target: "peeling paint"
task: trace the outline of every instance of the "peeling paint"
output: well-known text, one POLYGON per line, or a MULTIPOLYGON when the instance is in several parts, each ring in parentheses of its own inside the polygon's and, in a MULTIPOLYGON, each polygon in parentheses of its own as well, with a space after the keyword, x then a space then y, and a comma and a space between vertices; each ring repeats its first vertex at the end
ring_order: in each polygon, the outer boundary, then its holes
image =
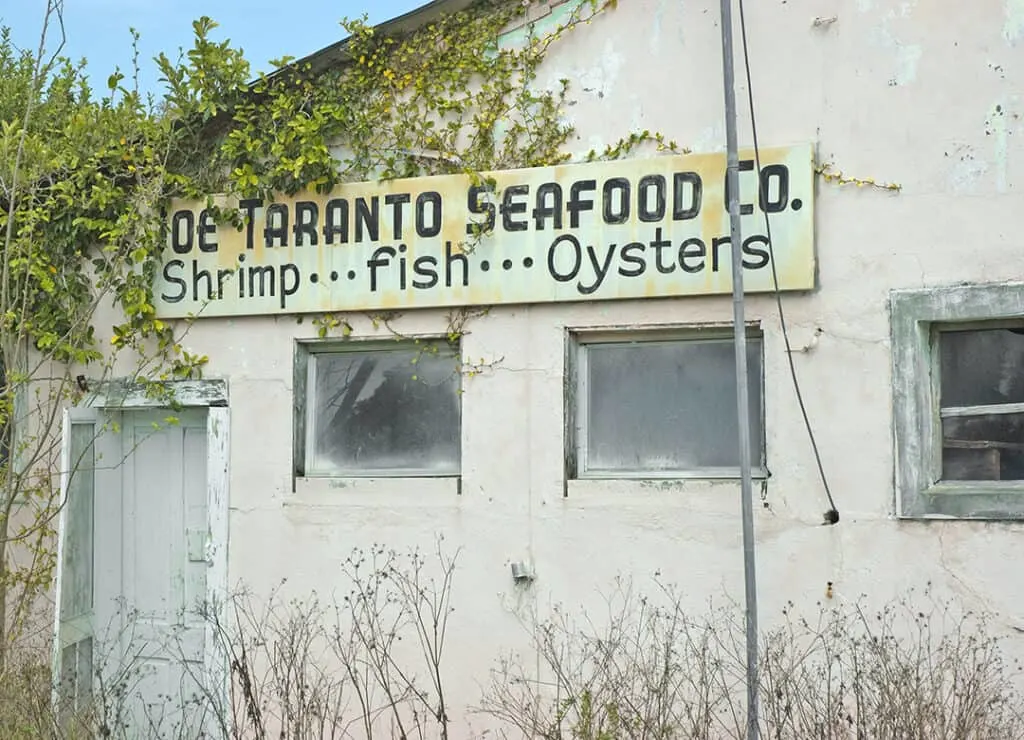
POLYGON ((921 57, 922 53, 920 46, 914 45, 899 45, 898 49, 897 58, 898 69, 894 78, 897 85, 902 86, 913 82, 916 78, 918 63, 921 57))
MULTIPOLYGON (((650 36, 649 36, 651 52, 656 55, 661 53, 662 47, 663 33, 665 29, 664 21, 666 9, 668 5, 668 0, 659 0, 658 5, 652 16, 652 22, 650 36)), ((670 31, 674 26, 675 34, 675 48, 681 48, 685 43, 683 24, 677 22, 675 23, 670 23, 670 31)), ((673 46, 670 39, 669 53, 671 53, 673 46)))
POLYGON ((968 145, 962 144, 945 153, 951 160, 949 183, 950 190, 958 194, 973 194, 977 192, 979 183, 988 171, 989 167, 987 162, 976 155, 974 148, 968 145))
POLYGON ((653 20, 650 39, 651 51, 655 54, 659 54, 661 49, 661 36, 666 0, 660 0, 658 6, 653 15, 653 20))
POLYGON ((644 104, 645 96, 634 93, 630 95, 630 131, 640 131, 644 129, 644 104))
POLYGON ((528 16, 525 22, 518 26, 510 29, 503 33, 499 41, 499 48, 524 48, 531 34, 540 37, 552 32, 559 26, 567 22, 580 5, 582 0, 574 0, 549 9, 547 13, 538 17, 531 18, 528 16))
POLYGON ((873 44, 894 51, 896 56, 896 68, 890 80, 890 86, 904 86, 915 81, 917 73, 918 64, 922 55, 922 48, 918 45, 905 43, 898 35, 893 32, 891 26, 892 22, 898 18, 907 18, 910 14, 912 7, 910 3, 904 3, 896 10, 890 10, 885 16, 881 24, 874 32, 873 44))
POLYGON ((615 47, 612 39, 607 39, 597 64, 576 70, 575 75, 581 89, 602 98, 611 93, 614 89, 624 65, 624 57, 615 47))
POLYGON ((1013 45, 1024 35, 1024 0, 1005 0, 1004 9, 1005 20, 1003 30, 1003 36, 1008 44, 1013 45))
POLYGON ((709 152, 714 152, 723 151, 725 139, 724 122, 704 129, 694 140, 692 147, 694 151, 709 152))
POLYGON ((987 119, 986 133, 990 133, 993 139, 994 157, 996 173, 996 189, 998 193, 1005 193, 1008 189, 1007 171, 1008 167, 1008 131, 1005 106, 1001 103, 997 103, 992 108, 987 119))

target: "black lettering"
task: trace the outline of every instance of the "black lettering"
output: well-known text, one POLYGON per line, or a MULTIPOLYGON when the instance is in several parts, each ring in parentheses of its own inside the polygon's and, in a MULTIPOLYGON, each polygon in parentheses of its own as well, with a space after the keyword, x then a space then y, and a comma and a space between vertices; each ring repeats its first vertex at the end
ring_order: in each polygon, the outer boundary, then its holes
POLYGON ((389 246, 383 246, 376 249, 373 253, 371 257, 367 262, 367 266, 370 271, 370 291, 374 293, 377 289, 377 272, 378 268, 383 267, 389 264, 391 258, 395 257, 396 253, 395 249, 389 246))
POLYGON ((469 265, 467 257, 461 253, 453 253, 451 241, 445 241, 445 282, 447 287, 452 287, 452 266, 453 262, 457 262, 461 264, 462 268, 462 286, 467 288, 469 280, 469 265))
POLYGON ((198 247, 201 252, 216 252, 218 249, 218 244, 216 238, 217 227, 208 209, 202 209, 199 215, 199 222, 197 231, 198 237, 198 247), (211 234, 215 238, 211 241, 207 239, 211 234))
POLYGON ((340 236, 339 242, 343 244, 348 243, 349 204, 347 200, 342 198, 336 198, 328 201, 325 207, 325 214, 323 230, 324 243, 330 245, 334 243, 335 235, 340 236))
POLYGON ((481 200, 480 196, 485 194, 495 192, 492 185, 473 185, 468 189, 467 205, 470 213, 478 215, 487 215, 482 224, 471 221, 466 225, 466 234, 475 234, 479 232, 488 232, 494 229, 496 218, 496 212, 494 204, 487 200, 481 200))
POLYGON ((248 275, 249 291, 250 297, 256 297, 255 279, 259 277, 259 296, 262 297, 266 295, 273 296, 275 293, 275 274, 273 265, 265 265, 261 266, 252 266, 248 268, 248 275), (267 291, 267 287, 266 282, 269 282, 269 294, 267 291))
POLYGON ((789 185, 789 175, 788 168, 781 164, 773 164, 762 168, 760 175, 760 208, 767 213, 774 213, 782 211, 787 207, 789 199, 788 189, 789 185), (777 180, 777 193, 774 199, 770 198, 772 179, 777 180))
POLYGON ((576 237, 570 234, 564 234, 557 237, 552 243, 549 248, 547 258, 548 269, 551 276, 556 280, 560 282, 568 282, 575 279, 580 269, 582 260, 582 253, 580 244, 576 237), (574 250, 573 255, 573 267, 569 272, 563 273, 559 272, 556 268, 555 259, 557 247, 564 242, 570 244, 574 250))
POLYGON ((769 261, 770 253, 767 248, 769 243, 767 238, 762 235, 753 235, 744 240, 742 248, 743 253, 748 256, 757 258, 756 262, 743 259, 742 263, 744 268, 749 269, 760 269, 766 266, 769 261), (758 248, 753 245, 760 244, 765 248, 758 248))
POLYGON ((665 214, 666 200, 666 185, 665 178, 660 175, 646 175, 638 182, 638 218, 644 222, 654 222, 662 220, 665 214), (650 208, 650 196, 649 191, 653 186, 654 192, 654 198, 653 209, 650 208))
POLYGON ((234 274, 234 271, 229 269, 217 269, 217 287, 218 293, 217 298, 222 300, 224 293, 224 282, 234 274))
POLYGON ((412 281, 412 287, 419 289, 430 289, 437 285, 438 281, 437 264, 436 258, 428 255, 419 257, 413 261, 413 271, 414 275, 426 278, 426 281, 420 281, 414 278, 412 281))
POLYGON ((673 221, 694 219, 700 212, 702 200, 702 180, 697 172, 680 172, 673 175, 673 221), (688 185, 689 187, 689 203, 686 199, 688 185))
POLYGON ((596 252, 593 246, 587 245, 586 250, 595 273, 595 282, 590 286, 584 286, 582 281, 577 284, 577 288, 580 293, 586 295, 590 295, 597 291, 608 273, 616 246, 615 244, 611 244, 607 249, 606 256, 603 263, 599 262, 596 252))
POLYGON ((192 259, 192 273, 193 301, 198 301, 202 300, 206 301, 214 299, 213 284, 213 279, 211 274, 208 270, 200 269, 198 260, 192 259), (205 280, 205 289, 206 298, 200 298, 200 291, 199 289, 200 283, 205 280))
POLYGON ((513 202, 513 198, 528 195, 529 185, 514 185, 507 187, 504 191, 500 208, 504 230, 510 232, 527 230, 529 224, 524 220, 514 220, 513 216, 517 214, 524 214, 528 208, 525 202, 513 202))
POLYGON ((364 239, 364 228, 370 242, 377 242, 379 238, 379 196, 371 196, 368 203, 366 198, 360 197, 356 198, 355 207, 355 229, 354 242, 361 243, 364 239))
POLYGON ((646 269, 646 261, 643 254, 647 246, 640 242, 630 242, 623 246, 620 253, 620 258, 623 263, 627 263, 636 266, 628 268, 621 266, 617 269, 620 275, 626 277, 638 277, 644 273, 646 269))
POLYGON ((535 221, 535 229, 542 232, 546 227, 546 219, 551 218, 553 229, 558 230, 562 229, 562 193, 561 186, 555 182, 550 182, 539 185, 536 194, 536 204, 532 214, 535 221), (551 203, 547 205, 546 201, 549 194, 551 197, 551 203))
POLYGON ((679 265, 684 272, 692 274, 701 272, 705 266, 705 259, 707 251, 706 246, 702 239, 695 237, 691 237, 681 243, 679 249, 679 265), (691 259, 696 259, 699 261, 691 264, 687 261, 691 259))
POLYGON ((397 240, 403 239, 403 206, 410 203, 411 197, 406 193, 400 194, 389 194, 385 195, 384 200, 386 206, 392 206, 392 239, 397 240))
POLYGON ((578 215, 584 211, 593 210, 593 199, 582 198, 581 195, 586 192, 592 192, 596 190, 596 181, 592 179, 573 182, 570 188, 570 198, 566 205, 570 215, 570 228, 578 228, 580 219, 578 215))
POLYGON ((300 280, 299 270, 296 265, 289 263, 281 264, 280 271, 280 306, 282 310, 286 308, 286 303, 287 297, 296 293, 298 289, 300 280), (290 285, 288 278, 292 278, 290 285))
POLYGON ((630 213, 630 183, 628 179, 621 177, 616 177, 605 181, 603 188, 603 221, 608 224, 622 224, 628 220, 630 213), (618 200, 617 211, 615 209, 614 195, 618 190, 618 200))
POLYGON ((419 237, 424 238, 436 237, 440 232, 442 225, 442 201, 440 193, 433 191, 422 192, 417 198, 415 205, 416 233, 419 237), (427 226, 426 211, 427 204, 431 205, 431 224, 427 226))
POLYGON ((187 282, 182 278, 172 274, 172 269, 176 270, 184 270, 184 262, 179 259, 171 259, 164 264, 162 275, 164 280, 177 286, 180 291, 176 294, 161 293, 161 299, 169 303, 177 303, 184 299, 187 293, 187 282))
POLYGON ((672 242, 662 237, 663 232, 661 227, 655 228, 655 238, 650 242, 649 246, 655 250, 655 264, 658 271, 663 274, 668 274, 675 271, 675 262, 670 262, 666 265, 662 259, 663 250, 672 246, 672 242))
POLYGON ((274 240, 280 239, 280 247, 288 247, 288 210, 287 205, 280 203, 273 203, 266 208, 266 222, 264 230, 264 243, 267 248, 275 247, 274 240))
POLYGON ((179 254, 187 254, 192 250, 193 246, 194 214, 190 211, 186 210, 180 210, 175 212, 172 218, 171 233, 171 242, 173 251, 179 254))
MULTIPOLYGON (((754 160, 748 159, 744 160, 740 160, 738 168, 740 173, 754 170, 754 160)), ((726 175, 724 191, 724 207, 727 212, 729 211, 729 204, 731 196, 728 176, 726 175)), ((753 213, 755 207, 751 204, 740 204, 740 215, 749 215, 753 213)), ((738 174, 737 180, 740 179, 738 174)), ((742 193, 742 187, 740 189, 742 193)))
POLYGON ((722 245, 729 247, 731 246, 731 238, 727 236, 725 237, 717 237, 713 238, 711 247, 712 265, 712 272, 719 272, 719 247, 722 245))
POLYGON ((255 210, 263 206, 263 199, 244 199, 239 201, 239 209, 245 213, 244 218, 246 229, 246 249, 254 249, 254 234, 255 210))
POLYGON ((317 246, 318 240, 317 224, 319 217, 319 212, 317 204, 311 201, 297 201, 295 205, 295 222, 293 229, 295 246, 304 246, 308 236, 310 246, 317 246))

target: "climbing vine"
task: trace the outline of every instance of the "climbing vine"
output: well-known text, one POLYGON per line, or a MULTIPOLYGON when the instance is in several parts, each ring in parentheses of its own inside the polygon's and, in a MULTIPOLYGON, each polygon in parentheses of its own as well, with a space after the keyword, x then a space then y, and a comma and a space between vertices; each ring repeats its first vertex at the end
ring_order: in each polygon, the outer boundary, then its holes
POLYGON ((848 175, 836 168, 834 164, 829 162, 815 164, 815 173, 829 183, 841 186, 846 185, 852 185, 858 187, 864 187, 895 192, 902 191, 902 185, 896 183, 879 181, 873 178, 860 178, 848 175))
MULTIPOLYGON (((151 290, 166 239, 164 212, 171 198, 204 199, 218 221, 242 225, 236 209, 216 210, 209 194, 266 198, 307 189, 323 192, 343 182, 461 173, 477 179, 490 170, 552 165, 568 160, 566 145, 574 131, 566 119, 568 80, 542 86, 537 74, 548 50, 561 38, 615 5, 614 0, 571 0, 542 32, 529 18, 539 1, 484 0, 406 33, 387 37, 361 19, 342 21, 348 39, 328 64, 279 60, 278 71, 251 81, 250 67, 239 48, 213 38, 217 23, 204 17, 193 23, 193 46, 176 58, 162 54, 155 60, 165 86, 157 101, 139 91, 137 69, 110 74, 101 90, 94 90, 84 67, 62 59, 62 2, 49 0, 40 43, 35 51, 17 49, 6 29, 0 33, 0 239, 0 351, 5 378, 0 413, 3 451, 0 513, 0 666, 7 642, 12 586, 22 588, 23 604, 49 583, 57 555, 48 547, 60 501, 54 471, 60 469, 52 439, 60 432, 54 409, 78 400, 114 375, 131 377, 159 394, 163 380, 199 377, 208 358, 187 350, 188 322, 159 319, 151 290), (31 543, 30 564, 14 564, 9 547, 31 543), (49 420, 36 435, 18 433, 28 418, 49 420), (33 515, 14 528, 14 514, 31 500, 33 515), (5 462, 13 458, 26 461, 20 468, 5 462)), ((615 158, 648 141, 675 152, 677 146, 656 133, 632 134, 593 158, 615 158)), ((445 332, 449 344, 456 345, 481 309, 451 311, 445 332)), ((319 336, 352 334, 351 316, 327 315, 313 319, 319 336)), ((457 371, 470 377, 501 361, 461 359, 457 371)), ((370 323, 400 338, 389 317, 370 317, 370 323)))
MULTIPOLYGON (((284 59, 280 71, 260 78, 244 98, 224 107, 208 104, 200 109, 201 95, 186 97, 189 104, 209 121, 207 130, 223 131, 218 148, 212 153, 212 171, 228 174, 220 183, 201 176, 182 182, 182 196, 202 199, 209 191, 272 199, 275 193, 293 194, 303 188, 323 192, 342 182, 462 173, 476 180, 489 170, 553 165, 569 159, 564 147, 574 131, 564 118, 569 84, 564 78, 548 90, 537 85, 538 70, 548 49, 561 37, 615 4, 604 0, 577 0, 564 20, 540 34, 526 19, 533 3, 482 0, 466 9, 440 18, 402 37, 383 36, 362 20, 342 21, 348 36, 341 62, 322 69, 284 59), (506 32, 511 28, 524 31, 511 40, 506 32)), ((175 84, 188 86, 186 80, 207 79, 200 65, 225 53, 206 39, 212 26, 202 20, 196 28, 197 47, 206 51, 193 57, 191 74, 177 76, 166 57, 159 61, 175 84)), ((621 157, 644 142, 656 141, 660 148, 677 150, 675 143, 648 131, 627 137, 596 159, 621 157)), ((314 319, 319 336, 351 336, 353 326, 342 316, 330 314, 314 319)), ((470 311, 456 311, 458 332, 448 332, 450 342, 457 342, 470 311)), ((237 78, 217 85, 220 90, 237 90, 237 78)), ((479 233, 460 247, 472 251, 479 233)), ((223 213, 223 220, 237 220, 237 213, 223 213)), ((402 336, 387 322, 372 322, 386 325, 398 339, 402 336)))
MULTIPOLYGON (((566 20, 541 36, 528 27, 521 43, 503 41, 503 31, 522 23, 532 3, 482 0, 467 9, 443 17, 403 37, 383 36, 360 19, 341 23, 348 34, 342 62, 321 70, 308 63, 289 63, 274 74, 259 78, 248 95, 226 107, 191 99, 189 105, 225 129, 211 170, 228 172, 227 182, 211 184, 206 177, 182 183, 184 194, 196 197, 223 190, 247 197, 272 197, 275 192, 294 193, 303 188, 324 191, 341 182, 461 173, 473 175, 488 170, 557 164, 569 158, 562 150, 573 130, 562 118, 569 81, 563 80, 553 89, 537 89, 537 71, 550 44, 610 5, 596 0, 580 1, 566 20)), ((197 25, 197 46, 206 47, 210 23, 197 25)), ((166 57, 160 61, 174 79, 179 84, 166 57)), ((233 90, 236 81, 228 80, 223 87, 233 90)), ((196 65, 189 80, 204 70, 196 65)))

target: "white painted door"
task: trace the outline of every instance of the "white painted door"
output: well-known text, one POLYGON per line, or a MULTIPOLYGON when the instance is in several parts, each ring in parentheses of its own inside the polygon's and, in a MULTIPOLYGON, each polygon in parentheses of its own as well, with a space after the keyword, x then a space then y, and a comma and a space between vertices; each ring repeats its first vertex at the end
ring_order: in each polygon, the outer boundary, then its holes
POLYGON ((90 409, 74 409, 65 414, 61 463, 62 504, 60 512, 56 590, 56 631, 54 644, 55 674, 59 680, 55 683, 54 704, 63 725, 78 715, 89 710, 93 697, 95 613, 95 493, 96 445, 99 423, 97 413, 90 409))
POLYGON ((124 600, 122 643, 130 660, 129 675, 137 679, 129 696, 132 700, 133 726, 178 735, 172 728, 182 721, 182 708, 194 700, 196 679, 202 678, 204 628, 196 612, 205 597, 206 581, 205 545, 207 529, 206 504, 206 412, 192 411, 176 414, 177 423, 167 423, 168 412, 138 411, 121 413, 122 464, 119 477, 122 502, 119 533, 111 531, 110 543, 120 540, 120 579, 109 579, 111 588, 99 591, 109 604, 124 600))
MULTIPOLYGON (((88 580, 93 593, 89 659, 102 696, 106 724, 133 737, 199 737, 198 728, 187 727, 196 720, 197 681, 204 680, 204 626, 196 611, 206 597, 207 485, 207 411, 141 410, 99 414, 89 460, 95 460, 89 514, 92 518, 92 575, 80 575, 87 565, 64 556, 61 582, 67 587, 88 580)), ((64 531, 65 555, 70 543, 81 541, 88 524, 77 520, 87 505, 69 495, 64 531)), ((74 629, 75 609, 61 616, 60 630, 80 642, 87 628, 74 629)), ((75 641, 61 638, 62 672, 67 673, 66 661, 84 650, 68 650, 75 641)), ((72 437, 70 447, 82 448, 83 442, 72 437)), ((91 488, 83 479, 78 486, 91 488)), ((73 483, 70 494, 78 492, 73 483)))

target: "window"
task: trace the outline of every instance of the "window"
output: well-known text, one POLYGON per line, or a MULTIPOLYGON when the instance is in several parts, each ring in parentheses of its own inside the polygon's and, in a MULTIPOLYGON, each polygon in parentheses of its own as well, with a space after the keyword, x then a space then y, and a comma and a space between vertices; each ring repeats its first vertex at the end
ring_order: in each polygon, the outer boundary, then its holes
POLYGON ((891 299, 892 322, 897 509, 901 517, 946 517, 988 519, 1024 518, 1024 285, 997 285, 993 286, 960 286, 894 293, 891 299))
POLYGON ((424 340, 383 344, 363 342, 329 343, 300 343, 296 368, 296 449, 297 473, 301 476, 340 477, 457 476, 460 469, 460 374, 458 352, 446 342, 424 340))
POLYGON ((937 329, 934 336, 939 356, 940 415, 942 432, 942 480, 1009 480, 1024 481, 1024 330, 1023 325, 1002 327, 937 329))
POLYGON ((59 621, 57 639, 59 654, 58 708, 62 722, 67 722, 75 713, 87 710, 90 704, 94 669, 93 653, 95 548, 94 543, 95 512, 96 426, 93 422, 71 421, 65 449, 64 472, 66 503, 62 511, 63 524, 59 600, 57 606, 59 621))
MULTIPOLYGON (((739 463, 734 346, 730 331, 695 330, 684 333, 644 333, 577 334, 573 341, 574 391, 570 396, 568 418, 572 419, 573 453, 571 474, 578 478, 730 478, 739 476, 739 463)), ((752 331, 747 336, 750 411, 751 463, 756 475, 765 473, 762 377, 762 342, 759 334, 752 331)))

